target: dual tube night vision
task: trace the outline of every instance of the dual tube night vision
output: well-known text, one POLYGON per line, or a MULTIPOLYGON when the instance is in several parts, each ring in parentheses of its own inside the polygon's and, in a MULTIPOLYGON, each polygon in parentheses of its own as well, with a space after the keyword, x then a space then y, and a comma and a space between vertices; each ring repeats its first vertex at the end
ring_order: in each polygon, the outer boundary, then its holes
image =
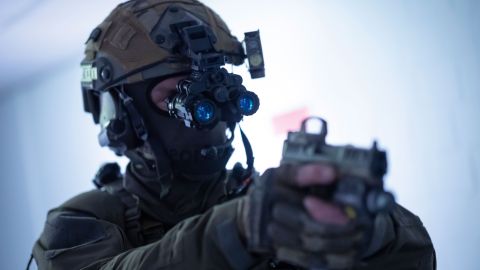
MULTIPOLYGON (((179 38, 183 45, 179 46, 181 52, 192 61, 191 75, 186 79, 179 81, 176 86, 177 90, 176 95, 168 100, 168 111, 171 116, 182 119, 187 127, 202 129, 212 128, 220 121, 226 122, 230 126, 242 120, 243 116, 253 115, 259 109, 259 99, 256 94, 246 89, 242 84, 243 80, 241 76, 227 71, 223 66, 227 63, 234 63, 232 56, 216 50, 214 44, 218 41, 210 27, 194 22, 174 24, 172 28, 179 29, 179 38)), ((241 43, 238 43, 239 51, 235 57, 249 60, 249 69, 252 78, 260 78, 265 76, 259 31, 245 33, 245 42, 246 50, 241 52, 241 43)))
POLYGON ((255 93, 246 90, 242 83, 242 78, 238 75, 229 73, 223 68, 215 72, 199 73, 197 75, 181 81, 177 85, 177 94, 168 101, 168 112, 174 117, 182 119, 187 127, 200 128, 198 129, 210 128, 216 125, 220 120, 228 123, 239 122, 245 116, 253 115, 259 109, 259 99, 255 93))

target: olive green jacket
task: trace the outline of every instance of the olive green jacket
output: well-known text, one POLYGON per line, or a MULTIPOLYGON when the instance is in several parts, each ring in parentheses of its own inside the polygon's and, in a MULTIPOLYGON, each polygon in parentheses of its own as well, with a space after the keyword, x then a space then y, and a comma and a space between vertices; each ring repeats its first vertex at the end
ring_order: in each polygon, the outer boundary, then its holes
MULTIPOLYGON (((160 220, 156 220, 143 211, 138 219, 143 237, 140 242, 134 243, 129 236, 130 225, 125 220, 125 213, 128 209, 119 196, 100 190, 92 190, 75 197, 49 212, 43 232, 33 248, 33 254, 39 269, 126 269, 265 269, 298 269, 293 267, 274 266, 271 260, 248 252, 238 233, 236 212, 242 197, 218 203, 202 213, 197 214, 183 220, 174 225, 167 226, 160 220)), ((436 269, 436 261, 434 248, 427 232, 419 218, 398 205, 389 215, 376 220, 376 228, 370 248, 364 255, 362 260, 354 269, 418 269, 427 270, 436 269)))

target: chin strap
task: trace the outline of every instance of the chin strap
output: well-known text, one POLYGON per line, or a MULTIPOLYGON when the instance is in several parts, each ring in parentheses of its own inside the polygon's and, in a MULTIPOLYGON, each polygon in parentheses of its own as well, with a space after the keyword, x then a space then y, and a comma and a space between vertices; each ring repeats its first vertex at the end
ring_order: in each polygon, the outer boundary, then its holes
POLYGON ((250 143, 246 135, 240 126, 240 130, 245 151, 247 162, 247 168, 245 169, 240 163, 236 163, 232 171, 232 176, 234 180, 234 186, 230 189, 226 190, 227 198, 231 199, 237 197, 246 193, 249 187, 252 183, 254 178, 256 177, 254 169, 254 160, 253 151, 250 143))
POLYGON ((252 174, 254 166, 254 160, 253 151, 250 143, 246 135, 243 131, 241 127, 240 128, 240 129, 242 140, 244 147, 247 160, 247 174, 249 178, 252 174))

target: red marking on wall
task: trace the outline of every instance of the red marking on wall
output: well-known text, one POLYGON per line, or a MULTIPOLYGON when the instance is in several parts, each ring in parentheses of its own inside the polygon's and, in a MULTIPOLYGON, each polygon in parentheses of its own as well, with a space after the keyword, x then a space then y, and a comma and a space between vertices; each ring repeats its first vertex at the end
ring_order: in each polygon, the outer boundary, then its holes
POLYGON ((274 133, 277 135, 283 135, 290 131, 298 130, 300 127, 302 121, 309 116, 308 112, 308 108, 304 107, 282 114, 273 117, 273 121, 274 133))

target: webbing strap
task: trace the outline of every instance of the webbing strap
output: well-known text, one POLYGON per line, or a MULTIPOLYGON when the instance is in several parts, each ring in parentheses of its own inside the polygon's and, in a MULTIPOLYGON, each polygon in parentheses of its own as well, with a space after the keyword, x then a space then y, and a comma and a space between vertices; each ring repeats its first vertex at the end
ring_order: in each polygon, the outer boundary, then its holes
POLYGON ((122 178, 117 179, 117 180, 107 184, 102 187, 102 191, 103 190, 113 195, 118 196, 125 206, 124 219, 125 217, 125 229, 128 237, 131 242, 134 246, 138 246, 143 244, 144 237, 143 239, 142 227, 140 221, 141 214, 140 207, 140 201, 138 196, 129 192, 123 187, 122 178))
POLYGON ((142 228, 140 223, 140 219, 141 215, 139 204, 139 200, 138 196, 129 192, 122 188, 117 194, 121 197, 120 198, 126 207, 125 214, 125 228, 128 236, 130 240, 136 247, 142 244, 144 239, 143 238, 142 228))

